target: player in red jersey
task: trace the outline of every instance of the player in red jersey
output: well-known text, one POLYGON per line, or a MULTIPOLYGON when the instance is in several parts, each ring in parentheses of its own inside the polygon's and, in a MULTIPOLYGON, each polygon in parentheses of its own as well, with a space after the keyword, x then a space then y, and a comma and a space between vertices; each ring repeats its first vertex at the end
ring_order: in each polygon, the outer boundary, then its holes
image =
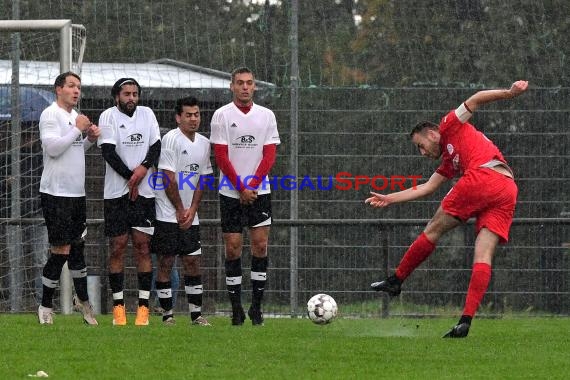
POLYGON ((528 87, 528 81, 516 81, 510 88, 478 91, 457 108, 444 116, 439 125, 428 122, 418 123, 411 132, 412 141, 422 155, 435 160, 441 159, 441 164, 427 182, 416 187, 385 195, 374 193, 364 201, 374 207, 385 207, 392 204, 410 201, 433 193, 444 183, 456 176, 461 177, 443 199, 439 208, 424 230, 405 253, 393 275, 382 281, 372 283, 371 287, 377 291, 383 291, 393 297, 400 294, 402 282, 433 252, 440 237, 472 217, 476 218, 476 238, 472 272, 462 315, 457 325, 444 335, 445 338, 462 338, 468 335, 472 320, 490 282, 492 260, 497 244, 506 243, 514 212, 518 189, 514 181, 513 174, 500 151, 484 134, 476 130, 468 121, 478 107, 489 102, 513 98, 525 92, 528 87))

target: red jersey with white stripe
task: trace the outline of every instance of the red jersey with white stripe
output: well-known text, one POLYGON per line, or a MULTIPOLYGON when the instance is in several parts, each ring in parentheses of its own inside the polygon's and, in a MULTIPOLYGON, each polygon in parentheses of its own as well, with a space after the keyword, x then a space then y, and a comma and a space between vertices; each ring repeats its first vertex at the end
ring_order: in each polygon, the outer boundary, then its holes
POLYGON ((456 176, 460 176, 469 170, 485 166, 495 160, 503 164, 508 168, 506 161, 502 154, 492 141, 488 139, 485 135, 468 122, 463 123, 458 117, 455 109, 443 117, 439 125, 440 140, 440 144, 442 151, 442 161, 436 172, 450 179, 456 176))

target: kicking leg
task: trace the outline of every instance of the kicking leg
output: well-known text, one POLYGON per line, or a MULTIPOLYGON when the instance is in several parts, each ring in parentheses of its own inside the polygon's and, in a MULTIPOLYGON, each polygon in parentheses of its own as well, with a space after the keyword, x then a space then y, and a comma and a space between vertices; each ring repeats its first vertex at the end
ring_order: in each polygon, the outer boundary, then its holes
POLYGON ((441 205, 424 230, 408 249, 401 260, 394 274, 385 280, 377 282, 371 284, 372 289, 385 292, 392 297, 400 294, 402 282, 423 262, 432 254, 435 249, 437 242, 442 235, 461 224, 460 220, 444 212, 441 205))

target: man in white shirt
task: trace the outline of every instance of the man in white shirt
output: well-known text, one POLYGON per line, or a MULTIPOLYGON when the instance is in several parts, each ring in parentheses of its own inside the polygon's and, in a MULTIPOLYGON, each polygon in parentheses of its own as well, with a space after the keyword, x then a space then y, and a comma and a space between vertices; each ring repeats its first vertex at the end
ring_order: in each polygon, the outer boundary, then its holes
POLYGON ((50 246, 48 258, 42 273, 42 299, 38 311, 39 324, 53 324, 53 296, 61 275, 63 266, 67 261, 77 294, 74 298, 75 309, 82 312, 85 323, 97 326, 87 292, 87 272, 84 255, 86 228, 85 165, 85 153, 93 144, 100 134, 99 128, 91 123, 85 115, 80 115, 73 109, 78 103, 81 92, 81 79, 76 73, 66 72, 57 76, 54 84, 56 96, 56 101, 42 112, 39 125, 43 156, 43 170, 39 188, 43 215, 47 227, 50 246), (88 136, 83 139, 83 132, 88 136))
POLYGON ((163 138, 160 158, 156 178, 162 180, 159 186, 155 186, 156 200, 156 216, 155 233, 152 240, 152 246, 158 257, 158 265, 156 283, 156 289, 161 307, 164 311, 162 319, 164 324, 174 324, 171 279, 171 271, 177 255, 181 256, 184 269, 184 280, 191 321, 193 325, 209 326, 208 322, 201 314, 203 288, 200 269, 201 251, 199 220, 197 211, 202 197, 203 187, 202 177, 213 173, 210 161, 210 140, 196 132, 200 125, 200 111, 197 99, 193 97, 178 99, 175 109, 178 128, 169 131, 163 138))
POLYGON ((104 191, 104 205, 105 233, 110 239, 109 281, 113 297, 113 324, 121 326, 127 324, 124 296, 124 258, 130 234, 131 234, 138 275, 138 305, 135 325, 143 326, 149 324, 149 300, 152 278, 152 268, 150 252, 150 241, 154 230, 155 210, 153 189, 149 186, 149 179, 157 165, 161 146, 159 125, 153 112, 150 108, 138 105, 141 87, 134 78, 121 78, 114 84, 111 93, 116 105, 102 112, 99 121, 101 136, 98 142, 106 163, 106 169, 104 191))
POLYGON ((252 301, 248 313, 253 325, 263 325, 264 321, 261 306, 266 280, 268 262, 267 249, 271 218, 271 199, 269 182, 267 176, 275 161, 276 147, 280 142, 275 115, 272 111, 253 102, 253 96, 255 89, 255 79, 252 71, 244 66, 233 70, 230 88, 233 94, 233 101, 215 111, 211 123, 211 142, 214 146, 215 158, 220 171, 219 193, 222 229, 225 246, 226 285, 232 306, 232 325, 242 325, 246 317, 241 302, 241 289, 242 275, 241 258, 243 242, 243 230, 246 226, 249 230, 252 256, 251 263, 252 301))

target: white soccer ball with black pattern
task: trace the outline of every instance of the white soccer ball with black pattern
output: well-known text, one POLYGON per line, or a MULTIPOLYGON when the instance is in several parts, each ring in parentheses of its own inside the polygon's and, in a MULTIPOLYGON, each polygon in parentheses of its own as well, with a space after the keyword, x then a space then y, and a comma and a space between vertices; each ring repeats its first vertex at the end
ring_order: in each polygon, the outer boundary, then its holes
POLYGON ((338 309, 337 304, 334 299, 330 296, 326 294, 318 294, 309 299, 307 306, 307 312, 309 319, 313 322, 317 324, 327 324, 332 322, 337 315, 338 309))

